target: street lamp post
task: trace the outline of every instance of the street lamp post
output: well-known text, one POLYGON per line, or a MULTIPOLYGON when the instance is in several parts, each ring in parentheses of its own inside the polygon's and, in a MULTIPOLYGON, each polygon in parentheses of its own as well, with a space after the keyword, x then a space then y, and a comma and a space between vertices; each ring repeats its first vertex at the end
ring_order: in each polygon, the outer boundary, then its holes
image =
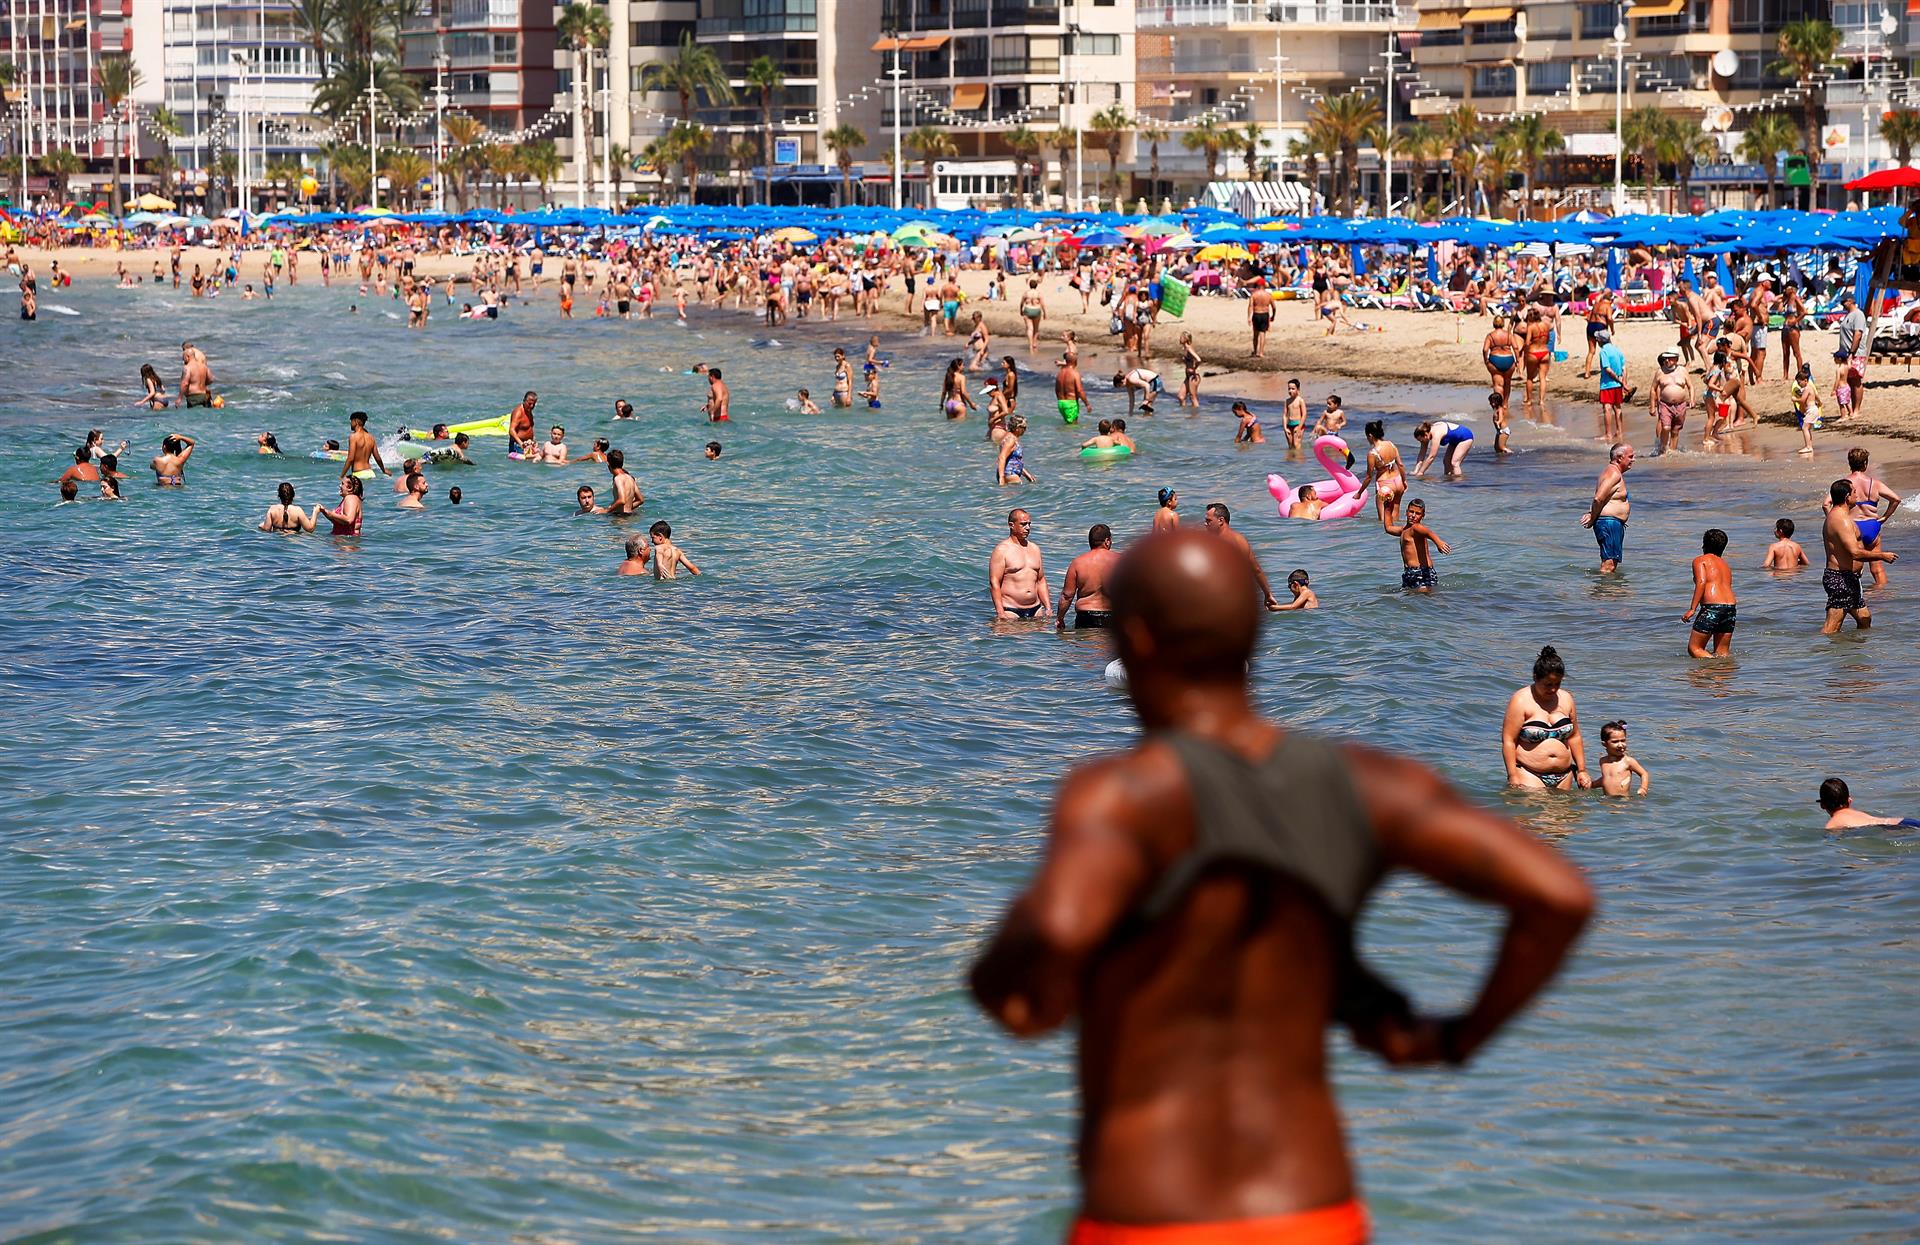
POLYGON ((1624 80, 1623 67, 1627 33, 1623 23, 1617 23, 1612 32, 1616 59, 1616 99, 1615 122, 1616 154, 1614 175, 1613 208, 1615 216, 1624 215, 1624 143, 1623 120, 1624 80))
POLYGON ((235 93, 238 115, 238 141, 236 145, 238 158, 237 202, 244 215, 249 206, 248 184, 249 180, 248 155, 249 151, 245 89, 246 83, 246 57, 244 52, 235 50, 230 54, 237 71, 237 77, 235 93))
MULTIPOLYGON (((1884 10, 1876 26, 1868 26, 1863 33, 1864 50, 1863 55, 1861 149, 1861 171, 1863 175, 1869 171, 1872 161, 1870 138, 1871 107, 1873 95, 1872 85, 1875 33, 1879 35, 1882 42, 1891 38, 1897 29, 1898 21, 1891 13, 1884 10)), ((1863 191, 1861 195, 1861 208, 1870 207, 1870 195, 1863 191)), ((1882 87, 1887 85, 1886 75, 1882 73, 1882 87)))
POLYGON ((442 169, 444 158, 444 133, 445 77, 448 61, 447 55, 443 50, 435 53, 436 80, 434 92, 435 119, 433 176, 435 196, 435 211, 441 213, 445 212, 445 193, 442 169))
POLYGON ((612 56, 608 51, 602 49, 602 57, 605 62, 607 85, 602 87, 599 93, 603 118, 600 126, 602 183, 601 187, 603 208, 610 211, 619 206, 613 203, 612 152, 613 84, 614 80, 612 56))
POLYGON ((1395 63, 1401 54, 1397 51, 1397 35, 1389 32, 1387 48, 1384 54, 1386 94, 1384 116, 1384 139, 1382 151, 1383 168, 1382 187, 1382 217, 1391 216, 1393 211, 1392 184, 1393 175, 1392 146, 1394 115, 1395 78, 1395 63))
MULTIPOLYGON (((1074 140, 1074 178, 1073 211, 1079 211, 1083 209, 1082 158, 1081 130, 1077 122, 1078 85, 1069 75, 1066 82, 1068 106, 1065 124, 1073 128, 1074 140)), ((1077 44, 1081 29, 1078 23, 1071 23, 1068 27, 1069 48, 1077 44)), ((1063 66, 1068 62, 1064 56, 1062 62, 1063 66)))
POLYGON ((370 206, 375 209, 379 209, 379 194, 377 164, 377 131, 376 116, 378 87, 377 81, 371 74, 367 90, 369 127, 369 184, 370 206))
POLYGON ((900 38, 898 30, 891 32, 893 44, 894 64, 889 72, 893 79, 893 179, 892 191, 893 207, 896 212, 903 207, 901 82, 904 71, 901 62, 900 38))
POLYGON ((28 102, 26 89, 22 87, 7 87, 4 93, 5 103, 18 106, 20 119, 16 137, 18 142, 20 159, 20 195, 17 205, 18 210, 25 211, 27 207, 28 189, 28 102))

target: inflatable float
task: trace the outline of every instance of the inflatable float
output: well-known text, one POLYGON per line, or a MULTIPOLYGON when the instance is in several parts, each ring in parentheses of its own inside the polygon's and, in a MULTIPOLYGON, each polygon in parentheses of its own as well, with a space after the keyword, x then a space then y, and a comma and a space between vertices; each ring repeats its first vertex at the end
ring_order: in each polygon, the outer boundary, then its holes
MULTIPOLYGON (((509 429, 509 415, 503 415, 488 419, 447 425, 445 429, 447 440, 464 432, 470 436, 507 436, 509 429)), ((416 441, 430 441, 434 439, 432 429, 408 428, 405 435, 416 441)))
POLYGON ((1082 448, 1079 452, 1080 459, 1092 462, 1109 462, 1127 459, 1133 455, 1133 450, 1124 444, 1104 448, 1092 446, 1082 448))
MULTIPOLYGON (((1360 482, 1347 465, 1350 454, 1345 441, 1340 437, 1328 435, 1317 438, 1313 447, 1315 456, 1332 478, 1310 485, 1324 505, 1318 518, 1322 520, 1353 517, 1365 507, 1369 490, 1361 489, 1360 482)), ((1271 473, 1267 479, 1268 490, 1278 503, 1280 516, 1285 519, 1299 499, 1299 489, 1290 487, 1284 477, 1271 473)))

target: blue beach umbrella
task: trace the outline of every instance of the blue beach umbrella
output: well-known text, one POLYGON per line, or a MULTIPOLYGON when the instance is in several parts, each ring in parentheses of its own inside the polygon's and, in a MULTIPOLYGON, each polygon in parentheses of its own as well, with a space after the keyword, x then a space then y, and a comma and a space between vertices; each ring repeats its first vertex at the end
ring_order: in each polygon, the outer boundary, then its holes
POLYGON ((1607 251, 1607 260, 1606 281, 1608 290, 1619 291, 1622 287, 1622 275, 1618 250, 1610 247, 1607 251))

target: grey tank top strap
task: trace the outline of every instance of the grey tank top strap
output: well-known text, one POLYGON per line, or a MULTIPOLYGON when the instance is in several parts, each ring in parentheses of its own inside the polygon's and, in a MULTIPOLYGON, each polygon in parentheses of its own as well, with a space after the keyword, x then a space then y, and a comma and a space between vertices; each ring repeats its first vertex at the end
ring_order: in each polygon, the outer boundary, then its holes
POLYGON ((1213 742, 1170 730, 1152 737, 1174 749, 1188 778, 1196 834, 1192 848, 1169 869, 1137 912, 1149 922, 1172 910, 1200 874, 1217 863, 1232 862, 1286 874, 1318 894, 1333 917, 1350 926, 1382 871, 1379 850, 1346 764, 1334 744, 1289 730, 1266 758, 1255 763, 1213 742))

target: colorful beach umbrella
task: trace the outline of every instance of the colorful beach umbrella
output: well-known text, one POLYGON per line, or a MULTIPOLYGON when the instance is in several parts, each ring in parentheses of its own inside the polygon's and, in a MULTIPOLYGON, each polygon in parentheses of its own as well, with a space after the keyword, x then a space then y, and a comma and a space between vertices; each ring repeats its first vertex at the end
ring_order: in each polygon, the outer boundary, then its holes
POLYGON ((1245 247, 1233 244, 1212 244, 1204 247, 1197 252, 1195 258, 1204 262, 1215 262, 1229 260, 1247 260, 1253 257, 1245 247))
POLYGON ((769 241, 784 243, 797 243, 817 241, 817 235, 809 230, 796 226, 787 226, 775 230, 767 235, 769 241))
POLYGON ((176 208, 176 204, 172 201, 152 192, 148 192, 139 196, 133 201, 132 206, 142 211, 155 212, 170 212, 176 208))

